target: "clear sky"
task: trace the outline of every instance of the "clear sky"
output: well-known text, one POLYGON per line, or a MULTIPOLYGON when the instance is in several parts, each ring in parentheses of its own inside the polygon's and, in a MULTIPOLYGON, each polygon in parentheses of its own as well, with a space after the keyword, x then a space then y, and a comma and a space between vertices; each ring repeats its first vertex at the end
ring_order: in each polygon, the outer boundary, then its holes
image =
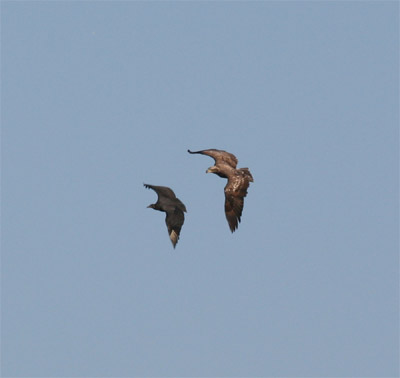
POLYGON ((269 2, 189 1, 154 2, 81 1, 1 1, 2 208, 1 303, 2 376, 9 377, 148 377, 153 376, 255 377, 393 377, 399 374, 399 267, 398 244, 399 3, 394 1, 269 2), (250 187, 239 229, 231 235, 223 211, 225 180, 204 171, 214 163, 210 157, 187 154, 187 149, 220 148, 238 156, 240 167, 249 167, 255 179, 250 187), (163 214, 145 207, 156 201, 155 193, 143 187, 143 183, 170 186, 189 210, 175 251, 168 237, 163 214))

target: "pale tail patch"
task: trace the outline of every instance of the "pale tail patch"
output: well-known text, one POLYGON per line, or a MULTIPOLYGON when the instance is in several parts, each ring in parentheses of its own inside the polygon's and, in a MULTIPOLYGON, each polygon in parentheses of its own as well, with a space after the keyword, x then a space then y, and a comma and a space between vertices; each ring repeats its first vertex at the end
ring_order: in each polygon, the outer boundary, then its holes
POLYGON ((179 238, 179 235, 173 230, 172 230, 169 236, 170 236, 171 241, 175 249, 175 247, 179 238))

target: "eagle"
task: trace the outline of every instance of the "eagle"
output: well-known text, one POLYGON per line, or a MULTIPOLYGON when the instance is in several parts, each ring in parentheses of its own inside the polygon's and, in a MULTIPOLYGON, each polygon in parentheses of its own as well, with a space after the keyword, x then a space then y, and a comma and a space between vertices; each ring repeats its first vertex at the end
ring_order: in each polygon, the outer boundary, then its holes
POLYGON ((236 169, 238 161, 235 155, 232 154, 223 150, 213 149, 206 149, 208 150, 194 151, 187 150, 191 154, 202 154, 212 157, 215 161, 215 165, 207 169, 206 173, 213 173, 223 178, 229 179, 224 189, 225 195, 225 215, 232 233, 238 228, 238 224, 241 220, 244 202, 244 198, 247 194, 247 190, 250 183, 254 181, 252 176, 248 168, 242 168, 236 169))
POLYGON ((181 229, 184 222, 184 212, 186 212, 186 208, 184 204, 178 199, 172 189, 168 187, 163 186, 159 186, 144 184, 146 188, 154 190, 158 196, 157 202, 155 204, 151 204, 146 208, 151 208, 160 211, 165 212, 166 216, 165 220, 167 227, 169 236, 174 248, 175 248, 178 241, 181 229))

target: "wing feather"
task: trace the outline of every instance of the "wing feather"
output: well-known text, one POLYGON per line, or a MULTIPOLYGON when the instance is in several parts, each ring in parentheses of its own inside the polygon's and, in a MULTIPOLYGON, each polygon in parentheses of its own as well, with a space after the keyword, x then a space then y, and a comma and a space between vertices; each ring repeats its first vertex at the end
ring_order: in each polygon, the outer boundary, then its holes
POLYGON ((250 181, 253 181, 252 177, 242 170, 237 170, 236 173, 230 176, 224 190, 225 194, 225 213, 231 232, 233 232, 237 229, 240 222, 243 209, 244 205, 244 197, 246 197, 250 181))
POLYGON ((235 155, 223 150, 213 149, 208 149, 206 150, 195 151, 193 152, 189 150, 188 151, 189 153, 194 154, 201 154, 206 155, 212 157, 215 161, 215 165, 224 164, 226 164, 232 167, 232 168, 236 168, 238 161, 235 155))
POLYGON ((159 200, 162 198, 172 199, 176 199, 176 196, 172 189, 171 189, 168 187, 162 186, 158 186, 146 184, 143 185, 147 188, 153 190, 157 193, 159 200))

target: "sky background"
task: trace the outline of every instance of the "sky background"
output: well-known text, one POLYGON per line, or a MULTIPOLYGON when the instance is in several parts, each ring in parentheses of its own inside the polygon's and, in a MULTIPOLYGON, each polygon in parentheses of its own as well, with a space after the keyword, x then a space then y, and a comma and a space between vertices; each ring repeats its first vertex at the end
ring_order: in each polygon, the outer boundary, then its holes
POLYGON ((278 2, 106 2, 1 1, 2 240, 1 269, 1 365, 3 377, 131 377, 135 376, 352 377, 393 377, 399 374, 399 268, 398 243, 399 5, 396 1, 278 2), (239 230, 231 235, 224 214, 224 179, 204 173, 214 160, 205 156, 187 154, 187 149, 222 148, 237 155, 240 167, 249 167, 254 177, 247 196, 239 230), (175 251, 169 241, 163 214, 145 207, 156 201, 155 193, 143 187, 143 183, 170 186, 189 210, 175 251))

